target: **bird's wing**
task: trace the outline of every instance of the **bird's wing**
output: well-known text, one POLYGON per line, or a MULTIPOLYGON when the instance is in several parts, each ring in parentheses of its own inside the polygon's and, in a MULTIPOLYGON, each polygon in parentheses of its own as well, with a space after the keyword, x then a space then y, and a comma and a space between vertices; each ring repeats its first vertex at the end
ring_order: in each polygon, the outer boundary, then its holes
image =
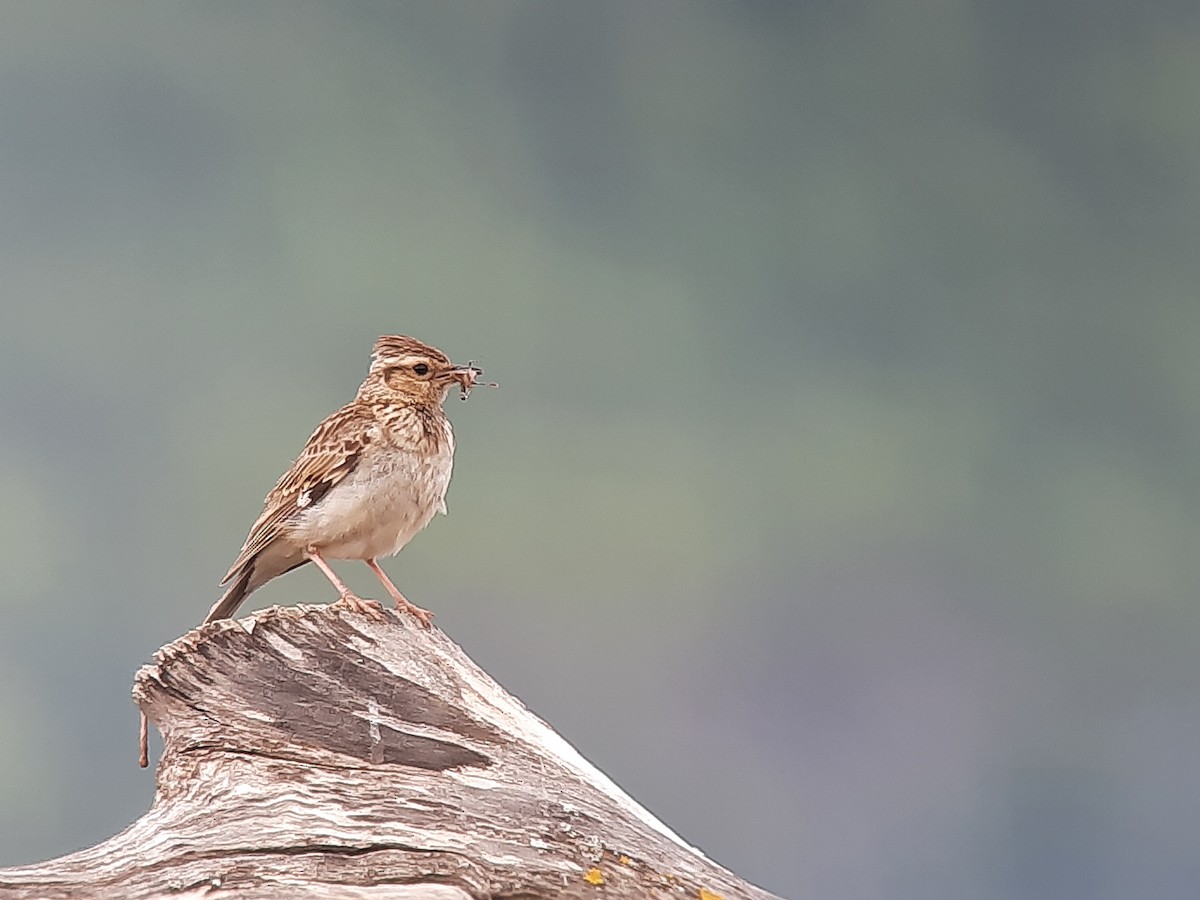
POLYGON ((335 412, 318 426, 295 461, 267 496, 262 512, 251 528, 240 553, 221 583, 226 584, 240 572, 243 567, 280 535, 288 523, 301 511, 317 504, 330 489, 353 471, 369 439, 369 423, 360 410, 351 404, 335 412))

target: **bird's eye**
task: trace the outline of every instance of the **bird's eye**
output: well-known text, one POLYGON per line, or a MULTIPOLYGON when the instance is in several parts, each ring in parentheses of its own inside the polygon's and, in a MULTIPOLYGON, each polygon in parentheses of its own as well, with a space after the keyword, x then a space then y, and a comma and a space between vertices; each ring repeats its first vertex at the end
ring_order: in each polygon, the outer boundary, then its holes
POLYGON ((413 369, 414 373, 420 376, 423 376, 429 373, 429 367, 423 363, 419 363, 415 365, 414 364, 413 369))

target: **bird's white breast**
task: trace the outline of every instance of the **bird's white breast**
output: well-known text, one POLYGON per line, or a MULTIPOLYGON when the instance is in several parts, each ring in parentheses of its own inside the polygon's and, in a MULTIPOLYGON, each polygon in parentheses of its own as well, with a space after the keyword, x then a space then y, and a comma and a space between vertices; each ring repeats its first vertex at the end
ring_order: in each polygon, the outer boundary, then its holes
POLYGON ((421 453, 369 444, 353 471, 312 507, 301 511, 291 532, 295 540, 316 546, 327 557, 337 559, 370 559, 396 553, 440 511, 445 512, 445 496, 451 476, 453 459, 453 440, 443 442, 435 451, 421 453))

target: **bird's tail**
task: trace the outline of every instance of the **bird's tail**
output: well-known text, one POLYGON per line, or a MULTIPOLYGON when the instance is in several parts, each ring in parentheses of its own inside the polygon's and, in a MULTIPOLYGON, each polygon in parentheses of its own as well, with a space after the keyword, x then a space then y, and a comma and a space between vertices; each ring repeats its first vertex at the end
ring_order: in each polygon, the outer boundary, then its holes
POLYGON ((222 597, 213 605, 205 619, 203 625, 216 620, 231 617, 241 605, 252 590, 250 582, 254 567, 253 559, 238 573, 222 597))

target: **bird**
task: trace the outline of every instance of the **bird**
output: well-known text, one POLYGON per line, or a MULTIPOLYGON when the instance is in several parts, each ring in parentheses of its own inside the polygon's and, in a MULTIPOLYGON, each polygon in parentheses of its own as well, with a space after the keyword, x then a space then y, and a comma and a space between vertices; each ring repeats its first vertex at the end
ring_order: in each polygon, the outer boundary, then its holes
POLYGON ((433 614, 407 601, 378 563, 379 558, 396 554, 439 513, 446 513, 445 497, 451 477, 455 445, 453 431, 442 405, 456 384, 464 401, 484 371, 472 363, 456 366, 442 351, 407 335, 384 335, 374 342, 369 370, 354 398, 319 424, 293 463, 265 498, 263 510, 250 529, 241 550, 220 585, 228 587, 209 612, 203 623, 231 617, 253 591, 280 575, 312 562, 339 592, 336 604, 377 619, 387 618, 379 602, 357 597, 330 567, 329 560, 361 560, 370 568, 400 610, 409 613, 428 629, 433 614))

